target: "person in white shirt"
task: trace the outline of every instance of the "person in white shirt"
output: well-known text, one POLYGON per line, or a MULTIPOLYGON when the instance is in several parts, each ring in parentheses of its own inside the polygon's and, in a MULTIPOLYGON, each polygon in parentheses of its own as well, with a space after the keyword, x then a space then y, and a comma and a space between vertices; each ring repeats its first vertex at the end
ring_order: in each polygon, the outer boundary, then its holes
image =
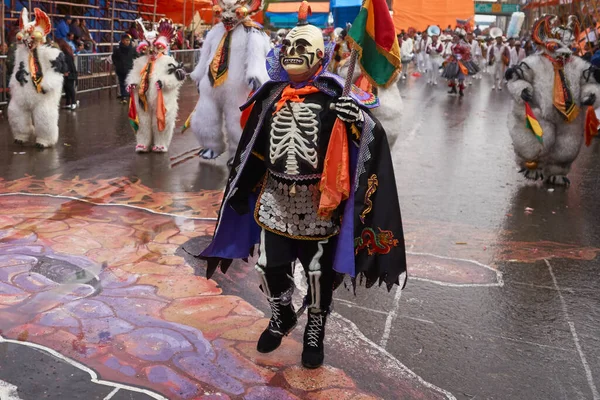
MULTIPOLYGON (((481 47, 478 41, 474 37, 473 33, 469 32, 467 35, 467 42, 471 48, 471 55, 472 59, 479 68, 481 66, 480 61, 482 53, 481 47)), ((467 81, 469 85, 473 85, 472 84, 473 79, 480 79, 481 76, 479 72, 473 77, 467 77, 467 81)))
POLYGON ((443 57, 446 58, 450 57, 453 53, 452 52, 452 47, 453 45, 452 40, 453 38, 451 34, 449 34, 445 36, 445 40, 443 41, 444 47, 443 57))
POLYGON ((516 46, 515 45, 515 40, 514 38, 510 38, 508 42, 508 45, 510 53, 510 58, 509 67, 512 67, 518 64, 518 58, 519 58, 518 54, 518 50, 516 46))
POLYGON ((437 85, 438 83, 439 69, 443 61, 444 45, 439 39, 437 35, 433 35, 428 43, 426 49, 426 53, 429 58, 429 68, 427 73, 428 81, 427 83, 437 85))
POLYGON ((515 44, 516 50, 517 48, 518 60, 517 65, 519 64, 527 57, 525 49, 522 47, 522 43, 519 41, 518 40, 515 44))
POLYGON ((427 53, 427 46, 431 43, 431 39, 426 31, 422 33, 419 50, 420 49, 421 60, 420 71, 426 73, 430 70, 430 63, 429 56, 427 53))
POLYGON ((405 34, 402 38, 401 49, 402 76, 402 79, 405 80, 407 79, 408 68, 410 63, 414 57, 414 43, 412 39, 409 34, 405 34))
POLYGON ((422 69, 421 69, 423 61, 423 51, 422 53, 421 48, 422 38, 421 33, 417 33, 413 39, 414 43, 413 52, 414 50, 414 58, 415 66, 418 72, 422 72, 422 69))
POLYGON ((488 73, 488 54, 490 50, 493 45, 493 38, 489 37, 482 41, 482 72, 484 73, 488 73))
POLYGON ((488 65, 491 69, 493 80, 493 85, 492 90, 502 90, 502 84, 506 68, 510 62, 510 51, 507 45, 504 44, 502 36, 498 36, 494 45, 489 48, 488 53, 488 65))

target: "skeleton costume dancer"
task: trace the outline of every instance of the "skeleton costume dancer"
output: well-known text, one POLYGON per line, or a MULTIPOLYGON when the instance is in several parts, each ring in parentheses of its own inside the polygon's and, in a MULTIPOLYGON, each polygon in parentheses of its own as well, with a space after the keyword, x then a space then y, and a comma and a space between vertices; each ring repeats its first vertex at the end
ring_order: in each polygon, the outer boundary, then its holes
POLYGON ((51 23, 49 17, 37 7, 34 11, 35 21, 30 22, 28 11, 24 7, 20 19, 20 30, 17 35, 17 48, 15 56, 15 67, 10 80, 11 100, 8 107, 8 116, 15 143, 23 144, 31 139, 35 141, 36 147, 41 148, 54 146, 58 140, 58 129, 59 107, 63 84, 63 74, 66 70, 66 64, 63 53, 59 50, 45 45, 47 34, 51 32, 51 23))
POLYGON ((210 30, 204 42, 199 62, 190 77, 197 83, 200 96, 191 120, 191 127, 199 143, 203 148, 198 155, 207 160, 215 159, 226 150, 223 133, 223 128, 227 133, 229 165, 237 148, 242 132, 240 106, 246 102, 250 93, 258 88, 269 79, 266 69, 266 56, 271 48, 269 38, 263 31, 261 26, 251 20, 250 16, 260 11, 263 3, 259 0, 219 0, 213 8, 221 21, 210 30))
POLYGON ((445 62, 444 70, 442 76, 448 80, 448 85, 450 88, 449 94, 456 94, 458 89, 458 93, 461 97, 464 96, 465 80, 468 76, 475 76, 480 70, 472 60, 471 53, 471 46, 465 40, 466 31, 460 27, 456 29, 452 47, 452 54, 445 62))
POLYGON ((179 92, 186 75, 183 65, 167 54, 170 43, 174 36, 174 28, 170 19, 161 19, 152 31, 147 31, 140 18, 137 22, 139 34, 142 39, 136 50, 142 55, 135 60, 126 81, 130 95, 130 107, 129 114, 130 120, 136 134, 137 143, 135 151, 141 154, 150 151, 158 153, 163 153, 167 152, 172 139, 178 110, 178 102, 179 92))
POLYGON ((576 17, 570 16, 568 25, 560 27, 557 17, 550 15, 538 20, 533 28, 532 37, 541 51, 524 59, 522 63, 506 72, 509 90, 514 99, 513 112, 509 114, 508 124, 516 155, 516 160, 526 178, 534 180, 545 178, 547 184, 568 185, 570 182, 567 176, 574 161, 579 153, 584 136, 592 135, 596 132, 588 132, 591 113, 600 103, 599 71, 582 59, 573 55, 570 49, 573 43, 579 36, 579 25, 576 17), (526 127, 526 113, 536 118, 543 133, 538 136, 526 127))
POLYGON ((248 258, 256 243, 260 243, 256 267, 262 282, 261 288, 268 298, 272 311, 270 322, 258 341, 257 350, 263 353, 273 352, 297 324, 297 315, 291 302, 294 287, 292 279, 294 261, 299 259, 305 270, 309 286, 305 304, 308 308, 308 321, 305 329, 302 362, 306 368, 316 368, 323 364, 325 327, 332 300, 332 295, 340 274, 365 276, 367 287, 382 281, 390 288, 395 284, 405 286, 406 261, 401 219, 389 147, 382 127, 363 106, 376 106, 377 100, 354 86, 351 97, 340 97, 344 83, 339 77, 326 71, 332 48, 325 49, 321 30, 307 23, 308 4, 303 1, 299 14, 299 23, 287 36, 281 48, 275 48, 268 58, 271 80, 260 89, 244 107, 252 107, 232 168, 213 241, 199 257, 208 261, 207 273, 209 278, 219 266, 225 272, 234 258, 248 258))

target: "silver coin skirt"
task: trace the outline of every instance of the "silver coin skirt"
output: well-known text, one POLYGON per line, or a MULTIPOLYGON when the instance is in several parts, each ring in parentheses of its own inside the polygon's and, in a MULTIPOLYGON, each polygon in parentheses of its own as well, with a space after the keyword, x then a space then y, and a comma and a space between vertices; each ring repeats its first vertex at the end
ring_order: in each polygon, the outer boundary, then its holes
POLYGON ((255 219, 260 226, 267 230, 287 237, 300 239, 317 240, 327 238, 337 234, 339 230, 339 224, 334 222, 331 218, 323 219, 318 216, 318 212, 321 194, 319 188, 321 175, 287 175, 269 171, 265 180, 262 191, 259 197, 255 213, 255 219))

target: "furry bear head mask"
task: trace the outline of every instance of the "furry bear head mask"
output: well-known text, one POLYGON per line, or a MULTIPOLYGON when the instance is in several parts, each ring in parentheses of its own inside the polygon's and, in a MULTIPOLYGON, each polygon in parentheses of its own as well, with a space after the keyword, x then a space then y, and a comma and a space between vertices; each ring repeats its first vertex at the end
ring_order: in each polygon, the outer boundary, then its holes
POLYGON ((29 14, 27 9, 23 8, 20 19, 19 31, 16 36, 17 42, 25 45, 29 50, 33 50, 40 45, 46 42, 46 37, 51 31, 52 27, 50 19, 47 14, 38 8, 34 9, 35 21, 29 21, 29 14))
POLYGON ((222 22, 228 31, 234 29, 239 23, 261 11, 263 7, 263 0, 213 0, 213 12, 216 18, 222 22))
POLYGON ((154 58, 161 54, 168 52, 171 43, 175 36, 175 29, 171 19, 162 18, 158 24, 153 24, 151 29, 147 30, 143 20, 141 19, 136 20, 136 23, 140 38, 142 38, 137 48, 138 53, 148 55, 154 58))

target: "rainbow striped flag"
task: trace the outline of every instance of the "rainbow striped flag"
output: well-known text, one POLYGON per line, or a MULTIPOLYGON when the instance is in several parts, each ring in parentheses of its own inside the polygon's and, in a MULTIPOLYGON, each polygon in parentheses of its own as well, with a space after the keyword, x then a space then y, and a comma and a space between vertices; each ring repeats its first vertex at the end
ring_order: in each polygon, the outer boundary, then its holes
POLYGON ((362 71, 373 84, 386 87, 393 83, 400 72, 401 62, 400 50, 394 26, 387 4, 385 0, 366 0, 363 5, 348 34, 348 40, 353 49, 359 53, 359 61, 362 71))
POLYGON ((133 93, 132 93, 130 97, 129 111, 128 115, 130 124, 134 131, 136 134, 139 128, 139 119, 136 106, 135 99, 133 93))
POLYGON ((529 103, 525 102, 526 110, 526 126, 533 132, 540 143, 543 143, 543 131, 529 104, 529 103))

